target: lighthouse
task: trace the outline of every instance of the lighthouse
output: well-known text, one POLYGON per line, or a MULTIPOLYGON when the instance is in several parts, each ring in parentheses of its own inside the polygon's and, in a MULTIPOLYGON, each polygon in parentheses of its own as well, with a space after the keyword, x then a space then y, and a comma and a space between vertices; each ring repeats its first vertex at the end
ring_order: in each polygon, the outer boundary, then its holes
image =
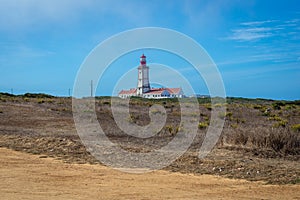
POLYGON ((139 97, 155 99, 168 98, 183 98, 184 96, 183 90, 180 88, 167 88, 163 87, 159 88, 150 88, 149 77, 149 68, 146 64, 146 56, 143 54, 140 58, 140 64, 137 69, 138 69, 138 80, 137 87, 135 88, 131 88, 130 90, 126 90, 122 89, 117 95, 121 98, 129 98, 135 96, 139 96, 139 97))
POLYGON ((149 74, 149 68, 150 67, 146 66, 146 56, 143 54, 140 58, 140 64, 138 68, 138 79, 137 92, 137 96, 143 96, 143 94, 149 91, 150 91, 149 74))

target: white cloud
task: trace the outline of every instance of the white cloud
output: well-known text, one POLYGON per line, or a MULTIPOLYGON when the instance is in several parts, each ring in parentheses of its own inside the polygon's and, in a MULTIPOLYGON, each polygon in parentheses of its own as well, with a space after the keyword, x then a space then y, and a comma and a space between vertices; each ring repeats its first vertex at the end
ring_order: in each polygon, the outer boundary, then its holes
POLYGON ((253 63, 258 63, 262 61, 269 61, 269 63, 294 63, 300 61, 300 57, 298 57, 299 53, 295 52, 291 53, 289 53, 283 49, 282 52, 277 52, 275 51, 279 49, 275 49, 271 50, 270 49, 270 53, 266 53, 266 52, 261 50, 255 49, 256 53, 255 54, 255 52, 249 53, 249 55, 242 57, 231 59, 230 60, 217 62, 216 65, 220 67, 239 65, 253 63), (256 52, 260 52, 261 53, 258 53, 256 52))
POLYGON ((232 30, 233 33, 232 36, 231 36, 227 38, 233 40, 246 41, 250 41, 259 39, 266 38, 273 36, 273 35, 272 31, 275 29, 262 27, 260 28, 245 28, 232 30))
POLYGON ((289 35, 293 35, 298 32, 300 31, 298 30, 299 24, 299 19, 294 19, 290 20, 284 21, 275 20, 253 21, 240 23, 238 28, 234 29, 231 30, 231 35, 225 39, 231 40, 242 41, 257 41, 266 38, 268 38, 276 36, 281 37, 285 37, 289 35))
POLYGON ((257 21, 245 22, 241 23, 241 25, 250 26, 255 26, 264 24, 269 23, 276 22, 279 20, 266 20, 264 21, 257 21))

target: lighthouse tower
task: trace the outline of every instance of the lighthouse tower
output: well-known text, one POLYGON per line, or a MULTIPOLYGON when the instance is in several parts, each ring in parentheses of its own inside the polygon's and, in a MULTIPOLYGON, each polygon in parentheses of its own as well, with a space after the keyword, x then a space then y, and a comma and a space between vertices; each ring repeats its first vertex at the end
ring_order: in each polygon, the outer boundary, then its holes
POLYGON ((150 91, 149 74, 149 68, 150 67, 146 66, 146 56, 143 54, 140 58, 140 66, 138 68, 138 77, 137 94, 139 96, 143 96, 143 94, 149 91, 150 91))

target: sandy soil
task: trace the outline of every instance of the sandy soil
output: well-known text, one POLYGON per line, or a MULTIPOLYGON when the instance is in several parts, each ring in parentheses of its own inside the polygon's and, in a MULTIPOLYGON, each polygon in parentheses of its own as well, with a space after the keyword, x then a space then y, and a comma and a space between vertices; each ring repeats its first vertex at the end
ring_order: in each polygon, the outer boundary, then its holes
POLYGON ((250 182, 243 180, 228 179, 216 176, 206 175, 197 175, 175 173, 164 171, 158 171, 145 174, 130 174, 117 171, 110 168, 99 165, 79 164, 68 164, 60 160, 56 160, 39 155, 34 155, 15 151, 3 148, 0 148, 0 193, 1 199, 108 199, 281 199, 300 199, 300 185, 266 185, 261 182, 250 182))
MULTIPOLYGON (((77 134, 74 123, 71 106, 71 99, 63 98, 42 98, 4 97, 0 95, 0 146, 19 151, 51 157, 75 164, 99 164, 97 160, 89 154, 77 134)), ((227 143, 223 139, 205 159, 199 159, 198 154, 206 129, 198 129, 198 135, 188 151, 165 169, 172 172, 191 173, 198 175, 203 174, 218 175, 228 178, 246 179, 252 181, 264 181, 270 184, 281 184, 300 183, 300 152, 298 147, 285 149, 289 152, 276 152, 269 148, 261 148, 249 144, 248 146, 234 143, 227 143)), ((97 117, 103 129, 112 142, 131 152, 145 152, 163 147, 167 142, 171 140, 178 124, 178 108, 171 103, 163 104, 168 112, 168 128, 164 128, 157 136, 141 140, 134 137, 130 137, 118 128, 110 111, 109 99, 105 98, 97 101, 97 117)), ((286 136, 283 129, 276 129, 270 128, 274 122, 269 120, 267 116, 263 116, 260 110, 255 109, 251 106, 241 103, 229 104, 228 112, 233 114, 234 119, 227 119, 224 129, 224 138, 229 137, 244 141, 241 135, 255 132, 260 133, 255 137, 246 139, 268 143, 267 138, 283 139, 290 144, 299 144, 300 139, 298 132, 292 132, 286 136), (236 118, 244 119, 244 123, 239 123, 237 128, 232 128, 229 123, 237 123, 236 118), (269 137, 261 139, 260 138, 265 135, 269 137), (260 127, 259 130, 253 127, 260 127), (283 136, 278 138, 278 134, 283 136)), ((293 105, 290 109, 272 110, 276 115, 284 118, 289 115, 288 124, 300 123, 300 106, 293 105)), ((148 113, 143 104, 150 102, 137 101, 132 104, 132 112, 136 114, 137 123, 147 123, 148 113)), ((210 112, 204 105, 200 106, 202 115, 209 117, 210 112)), ((265 106, 259 104, 254 106, 265 106)))

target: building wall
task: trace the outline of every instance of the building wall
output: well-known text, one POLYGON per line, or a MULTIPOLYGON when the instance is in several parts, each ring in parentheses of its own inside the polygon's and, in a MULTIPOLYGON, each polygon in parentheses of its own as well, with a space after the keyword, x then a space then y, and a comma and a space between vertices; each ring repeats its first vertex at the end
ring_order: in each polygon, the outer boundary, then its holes
MULTIPOLYGON (((183 98, 184 96, 183 92, 182 91, 181 89, 180 92, 175 94, 171 94, 166 90, 162 91, 164 92, 158 93, 143 93, 141 96, 141 97, 146 98, 158 99, 167 98, 183 98)), ((138 96, 137 94, 133 93, 129 94, 119 94, 118 96, 121 98, 129 98, 133 96, 138 96)))
POLYGON ((150 90, 149 75, 149 67, 145 65, 142 65, 138 67, 138 79, 137 94, 138 96, 142 96, 143 94, 144 93, 148 92, 150 90))

